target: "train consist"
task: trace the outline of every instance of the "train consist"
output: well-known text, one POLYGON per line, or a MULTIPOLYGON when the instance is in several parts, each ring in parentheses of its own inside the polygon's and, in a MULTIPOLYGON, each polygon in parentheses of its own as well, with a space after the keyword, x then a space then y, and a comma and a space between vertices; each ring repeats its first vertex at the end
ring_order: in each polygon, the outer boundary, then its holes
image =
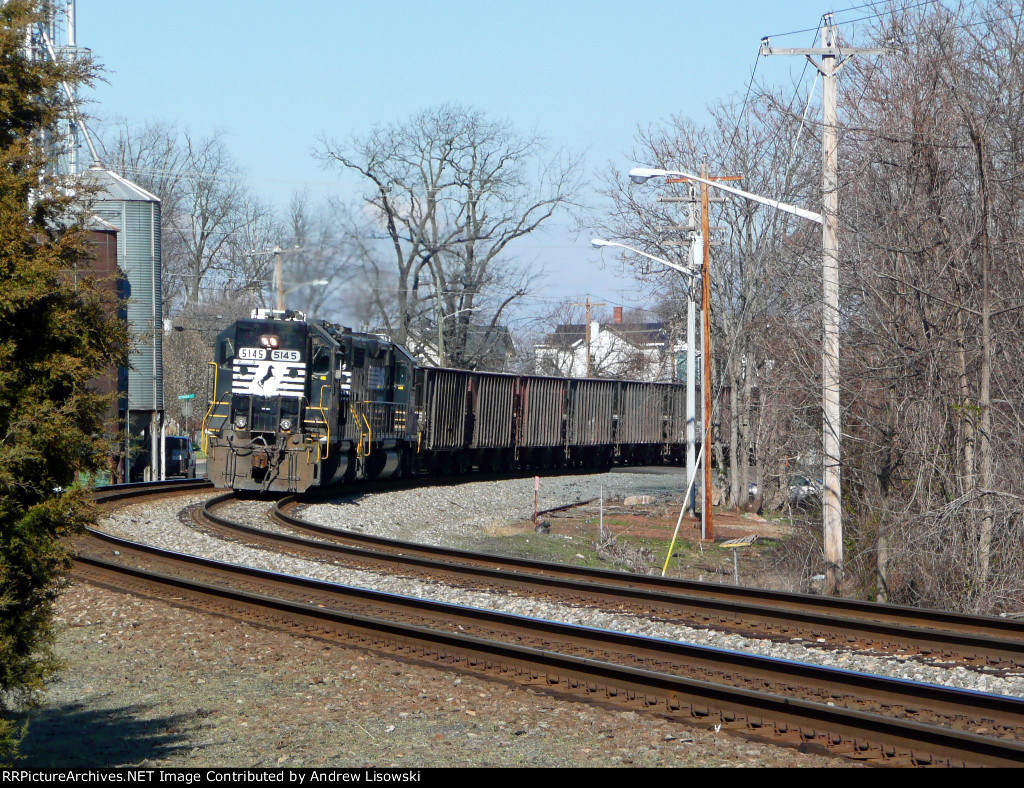
POLYGON ((218 335, 211 377, 211 396, 203 427, 208 476, 219 489, 294 492, 361 479, 470 472, 474 468, 486 471, 682 461, 685 454, 685 387, 675 384, 489 373, 420 366, 404 348, 378 336, 358 333, 327 321, 307 322, 301 313, 256 310, 250 320, 240 320, 218 335))

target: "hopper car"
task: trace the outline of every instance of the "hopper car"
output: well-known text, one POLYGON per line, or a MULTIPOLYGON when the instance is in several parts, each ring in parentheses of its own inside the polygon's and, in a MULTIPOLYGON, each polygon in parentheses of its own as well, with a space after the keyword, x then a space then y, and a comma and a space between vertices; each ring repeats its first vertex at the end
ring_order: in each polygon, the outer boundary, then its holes
POLYGON ((302 313, 256 310, 250 320, 240 320, 218 335, 210 375, 210 398, 202 429, 208 476, 217 488, 292 493, 364 479, 396 478, 424 474, 452 475, 469 472, 683 462, 685 455, 685 390, 681 384, 493 373, 420 365, 405 348, 378 335, 359 333, 327 321, 306 321, 302 313))

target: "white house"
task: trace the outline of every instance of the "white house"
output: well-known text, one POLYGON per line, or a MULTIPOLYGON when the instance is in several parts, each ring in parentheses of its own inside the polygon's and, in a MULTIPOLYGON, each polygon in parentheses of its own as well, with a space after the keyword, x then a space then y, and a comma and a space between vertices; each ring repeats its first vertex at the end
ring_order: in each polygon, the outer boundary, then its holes
MULTIPOLYGON (((663 323, 638 323, 622 321, 622 307, 615 307, 613 323, 591 322, 589 336, 589 377, 630 379, 654 382, 669 382, 680 379, 686 373, 680 362, 685 358, 686 346, 685 341, 674 341, 669 327, 663 323)), ((585 324, 566 324, 556 326, 556 331, 534 347, 536 367, 538 373, 572 377, 588 377, 588 338, 585 324)))

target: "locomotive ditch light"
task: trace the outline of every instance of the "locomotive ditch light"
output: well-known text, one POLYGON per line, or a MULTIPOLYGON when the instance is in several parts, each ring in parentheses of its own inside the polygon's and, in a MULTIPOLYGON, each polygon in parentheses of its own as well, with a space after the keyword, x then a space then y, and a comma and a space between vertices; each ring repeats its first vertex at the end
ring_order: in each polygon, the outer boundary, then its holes
POLYGON ((271 335, 264 335, 260 337, 260 342, 261 346, 269 348, 277 348, 279 344, 278 337, 271 335))
POLYGON ((280 429, 284 432, 289 432, 292 428, 292 424, 291 420, 286 418, 281 420, 280 425, 280 429))
POLYGON ((235 418, 234 423, 237 429, 242 430, 247 426, 247 418, 244 416, 239 416, 235 418))

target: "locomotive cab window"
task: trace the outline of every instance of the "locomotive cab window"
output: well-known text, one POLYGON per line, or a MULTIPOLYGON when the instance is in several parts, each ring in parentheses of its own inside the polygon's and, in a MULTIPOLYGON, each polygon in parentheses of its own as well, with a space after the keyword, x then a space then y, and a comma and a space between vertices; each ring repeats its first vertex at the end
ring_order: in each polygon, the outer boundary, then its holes
POLYGON ((325 376, 329 375, 331 367, 331 353, 329 348, 318 343, 314 343, 311 364, 311 371, 314 376, 325 376))
POLYGON ((217 345, 216 362, 219 366, 223 366, 229 363, 233 358, 235 354, 234 346, 231 338, 225 337, 219 341, 217 345))

